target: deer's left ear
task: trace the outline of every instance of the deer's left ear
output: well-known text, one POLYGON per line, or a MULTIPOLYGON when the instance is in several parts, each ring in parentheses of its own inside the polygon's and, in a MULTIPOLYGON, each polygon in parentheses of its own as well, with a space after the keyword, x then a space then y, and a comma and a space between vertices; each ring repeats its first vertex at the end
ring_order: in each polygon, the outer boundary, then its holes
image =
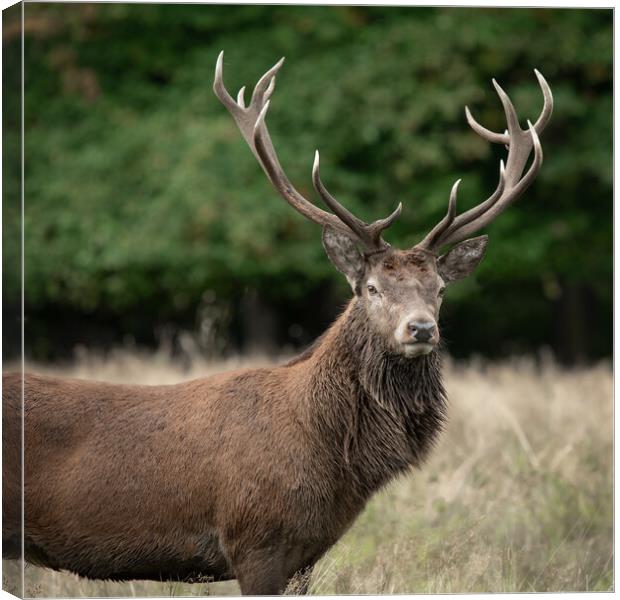
POLYGON ((451 248, 449 252, 439 258, 437 262, 438 270, 439 274, 446 284, 447 283, 463 279, 472 273, 481 261, 485 253, 488 241, 488 235, 478 236, 464 241, 451 248))

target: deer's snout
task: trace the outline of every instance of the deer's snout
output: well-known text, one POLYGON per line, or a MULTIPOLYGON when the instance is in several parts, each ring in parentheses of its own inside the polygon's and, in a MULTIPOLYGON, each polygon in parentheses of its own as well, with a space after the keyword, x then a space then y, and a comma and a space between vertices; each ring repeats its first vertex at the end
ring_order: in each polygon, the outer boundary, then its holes
POLYGON ((413 341, 418 342, 429 342, 433 338, 436 329, 436 325, 434 321, 416 321, 418 320, 408 322, 407 329, 413 341))
POLYGON ((417 311, 405 316, 401 321, 395 333, 395 337, 403 353, 408 356, 415 356, 431 352, 439 340, 439 332, 437 324, 434 318, 425 311, 421 313, 417 311))

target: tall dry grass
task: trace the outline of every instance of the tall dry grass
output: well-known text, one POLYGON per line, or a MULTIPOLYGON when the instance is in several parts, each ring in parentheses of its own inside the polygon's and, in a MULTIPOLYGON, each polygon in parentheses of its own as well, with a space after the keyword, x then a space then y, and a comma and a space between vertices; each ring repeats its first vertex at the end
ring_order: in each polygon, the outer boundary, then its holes
MULTIPOLYGON (((376 496, 343 539, 317 564, 309 591, 315 594, 418 593, 611 590, 613 583, 612 507, 612 372, 609 364, 565 371, 550 360, 519 359, 496 364, 474 361, 467 364, 447 364, 446 379, 451 403, 449 424, 426 467, 396 481, 376 496)), ((222 363, 195 362, 188 368, 173 364, 164 353, 148 356, 120 351, 104 360, 87 354, 66 368, 31 367, 37 371, 118 382, 168 383, 201 376, 243 364, 268 364, 269 358, 237 359, 222 363)), ((28 566, 25 571, 27 596, 238 595, 237 583, 195 584, 142 582, 120 583, 87 581, 72 575, 28 566)))

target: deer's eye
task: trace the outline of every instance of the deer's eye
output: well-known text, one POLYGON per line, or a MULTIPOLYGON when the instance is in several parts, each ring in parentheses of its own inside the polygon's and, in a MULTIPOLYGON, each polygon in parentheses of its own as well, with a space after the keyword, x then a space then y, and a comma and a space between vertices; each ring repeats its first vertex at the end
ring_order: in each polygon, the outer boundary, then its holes
POLYGON ((372 284, 368 284, 367 287, 368 292, 370 295, 374 295, 378 293, 378 292, 377 288, 373 285, 372 284))
POLYGON ((444 287, 446 286, 442 286, 438 291, 438 296, 441 297, 443 296, 446 288, 444 287))

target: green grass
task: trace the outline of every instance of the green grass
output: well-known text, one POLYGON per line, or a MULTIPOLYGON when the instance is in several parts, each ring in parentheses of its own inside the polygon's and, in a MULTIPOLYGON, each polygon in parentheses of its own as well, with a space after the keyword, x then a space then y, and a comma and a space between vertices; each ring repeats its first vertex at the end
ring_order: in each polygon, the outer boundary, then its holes
MULTIPOLYGON (((548 591, 608 591, 613 589, 612 490, 612 371, 608 364, 566 371, 548 360, 537 366, 530 360, 515 360, 499 364, 473 363, 448 366, 446 376, 451 403, 449 425, 424 469, 401 478, 376 495, 346 535, 316 566, 309 592, 316 594, 359 594, 548 591)), ((25 571, 27 596, 238 595, 237 582, 211 584, 90 582, 71 575, 28 566, 25 571)), ((188 371, 169 363, 163 355, 145 356, 120 354, 104 360, 85 355, 76 365, 60 370, 63 374, 120 381, 168 383, 235 366, 238 361, 218 365, 197 363, 188 371)), ((249 362, 265 364, 265 358, 249 362)))

